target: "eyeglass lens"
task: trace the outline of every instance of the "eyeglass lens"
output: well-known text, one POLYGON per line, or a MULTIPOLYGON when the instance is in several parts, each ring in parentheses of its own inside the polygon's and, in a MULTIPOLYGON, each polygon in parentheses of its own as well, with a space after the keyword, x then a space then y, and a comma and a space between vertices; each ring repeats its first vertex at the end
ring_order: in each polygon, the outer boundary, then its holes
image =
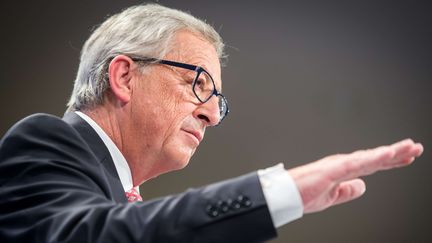
MULTIPOLYGON (((193 87, 193 90, 197 97, 201 102, 205 102, 209 100, 215 92, 214 91, 215 88, 214 83, 210 75, 205 71, 200 71, 197 75, 195 83, 193 87)), ((227 108, 226 100, 223 96, 219 95, 217 95, 218 102, 220 113, 220 120, 222 120, 226 114, 227 108)))

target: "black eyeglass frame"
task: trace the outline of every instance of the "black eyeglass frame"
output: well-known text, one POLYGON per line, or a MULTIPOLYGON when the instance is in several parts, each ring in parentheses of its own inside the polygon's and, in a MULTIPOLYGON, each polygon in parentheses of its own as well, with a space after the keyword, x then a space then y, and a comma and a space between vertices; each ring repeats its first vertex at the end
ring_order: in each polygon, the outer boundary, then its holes
MULTIPOLYGON (((203 104, 210 100, 213 95, 222 99, 222 101, 226 107, 224 114, 220 113, 221 117, 217 125, 220 125, 221 123, 228 114, 229 113, 229 109, 227 100, 223 94, 217 91, 215 83, 210 73, 200 66, 168 60, 153 58, 138 57, 134 56, 128 56, 135 62, 139 62, 156 63, 163 64, 171 66, 178 67, 193 71, 197 73, 194 80, 192 84, 192 90, 197 99, 203 104), (197 83, 199 75, 203 72, 207 74, 211 81, 213 86, 213 90, 211 94, 204 100, 199 97, 195 91, 195 87, 197 83)), ((218 108, 222 111, 221 107, 218 108)))

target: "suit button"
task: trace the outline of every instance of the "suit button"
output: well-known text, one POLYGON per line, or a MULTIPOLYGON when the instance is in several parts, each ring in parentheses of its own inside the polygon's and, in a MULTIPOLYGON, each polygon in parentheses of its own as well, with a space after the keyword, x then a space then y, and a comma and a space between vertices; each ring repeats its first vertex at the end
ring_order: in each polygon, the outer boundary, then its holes
POLYGON ((218 208, 213 205, 208 205, 206 209, 206 211, 209 216, 214 218, 215 217, 219 216, 219 212, 218 208))
POLYGON ((233 204, 235 202, 231 199, 227 199, 226 202, 229 209, 232 209, 233 208, 233 204))
POLYGON ((218 201, 217 205, 218 205, 219 210, 223 213, 227 213, 229 210, 229 206, 227 202, 223 201, 218 201))
POLYGON ((233 201, 231 205, 231 207, 233 210, 237 210, 241 208, 241 204, 236 200, 237 201, 233 201))
POLYGON ((227 199, 226 201, 228 206, 231 206, 233 202, 233 200, 231 199, 227 199))
POLYGON ((242 204, 244 207, 248 207, 252 206, 252 201, 251 201, 248 199, 242 202, 244 203, 242 204))
POLYGON ((250 207, 252 205, 252 201, 247 197, 243 195, 239 195, 237 198, 238 203, 243 207, 250 207))

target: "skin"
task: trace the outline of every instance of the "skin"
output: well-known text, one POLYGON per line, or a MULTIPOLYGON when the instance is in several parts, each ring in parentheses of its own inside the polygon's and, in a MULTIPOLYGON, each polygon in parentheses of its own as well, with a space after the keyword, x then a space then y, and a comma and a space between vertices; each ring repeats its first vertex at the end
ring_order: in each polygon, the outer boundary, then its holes
MULTIPOLYGON (((178 68, 159 64, 153 65, 143 74, 138 71, 138 63, 134 63, 128 56, 120 55, 112 60, 109 67, 110 91, 107 95, 103 105, 85 113, 97 122, 114 142, 127 160, 132 173, 134 186, 140 185, 144 181, 170 171, 180 169, 186 166, 203 137, 207 126, 216 126, 220 118, 217 98, 213 96, 207 103, 201 104, 192 92, 191 77, 185 69, 178 68)), ((196 35, 186 31, 180 31, 173 40, 173 50, 166 55, 164 59, 198 65, 204 68, 212 75, 217 89, 221 90, 221 70, 218 56, 214 47, 208 42, 196 35)))
POLYGON ((361 150, 348 154, 342 154, 329 156, 315 162, 311 163, 289 170, 288 172, 294 180, 298 188, 303 201, 304 213, 311 213, 321 211, 331 206, 347 202, 357 198, 364 194, 366 187, 364 181, 358 177, 369 175, 379 171, 402 167, 409 165, 413 162, 415 158, 421 155, 423 151, 423 146, 419 143, 414 143, 410 138, 387 146, 381 146, 373 149, 361 150))
MULTIPOLYGON (((127 56, 119 55, 111 61, 109 68, 110 90, 106 95, 103 105, 84 112, 97 122, 114 142, 127 160, 132 173, 134 187, 149 179, 170 171, 180 169, 186 166, 204 135, 206 127, 216 125, 219 120, 219 110, 216 97, 212 97, 207 103, 201 104, 192 93, 190 79, 185 70, 164 65, 153 65, 143 74, 137 71, 138 65, 127 56)), ((423 146, 408 139, 394 144, 367 150, 361 150, 348 154, 331 155, 320 160, 286 171, 294 180, 300 193, 303 202, 304 214, 321 211, 331 206, 350 201, 361 196, 365 191, 365 182, 359 178, 376 172, 410 165, 423 151, 423 146)), ((221 69, 217 54, 213 46, 198 35, 185 31, 179 31, 173 41, 173 49, 164 59, 192 64, 204 67, 212 76, 219 91, 221 91, 221 69)))

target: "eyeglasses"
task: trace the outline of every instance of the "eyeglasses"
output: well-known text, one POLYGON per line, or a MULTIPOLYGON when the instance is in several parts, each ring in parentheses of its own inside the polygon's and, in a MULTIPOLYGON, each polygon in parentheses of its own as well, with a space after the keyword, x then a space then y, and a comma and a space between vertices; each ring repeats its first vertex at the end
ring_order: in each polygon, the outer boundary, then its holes
POLYGON ((227 116, 229 112, 228 103, 226 99, 223 94, 217 91, 214 81, 211 75, 203 68, 199 66, 178 62, 160 59, 131 56, 129 56, 133 61, 138 62, 154 63, 163 64, 171 66, 178 67, 189 70, 195 72, 194 79, 192 83, 192 90, 199 102, 203 104, 210 100, 213 95, 218 99, 218 103, 220 115, 219 121, 217 125, 221 124, 222 120, 227 116))

